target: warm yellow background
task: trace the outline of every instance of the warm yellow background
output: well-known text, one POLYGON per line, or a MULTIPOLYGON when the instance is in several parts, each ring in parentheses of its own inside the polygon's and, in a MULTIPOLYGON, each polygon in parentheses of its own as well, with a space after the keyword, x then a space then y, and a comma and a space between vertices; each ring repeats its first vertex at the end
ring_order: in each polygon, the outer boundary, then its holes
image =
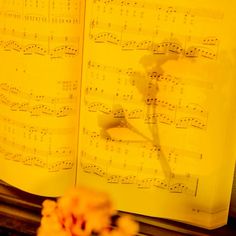
POLYGON ((70 187, 81 184, 103 189, 111 194, 119 210, 123 210, 148 215, 174 219, 209 228, 213 228, 225 224, 227 219, 235 157, 234 149, 235 145, 235 49, 234 14, 236 6, 234 0, 218 1, 209 0, 137 1, 74 0, 68 1, 32 1, 31 4, 19 0, 7 1, 1 0, 0 5, 0 107, 0 178, 7 182, 28 192, 46 196, 59 196, 70 187))

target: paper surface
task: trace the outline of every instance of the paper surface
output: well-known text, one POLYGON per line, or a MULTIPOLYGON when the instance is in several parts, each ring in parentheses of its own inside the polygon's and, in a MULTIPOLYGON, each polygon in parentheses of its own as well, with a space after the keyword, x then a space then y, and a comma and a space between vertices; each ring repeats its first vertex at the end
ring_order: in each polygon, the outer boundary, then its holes
POLYGON ((1 157, 0 176, 3 180, 26 191, 36 194, 50 196, 57 196, 62 194, 69 186, 73 186, 75 181, 77 128, 78 120, 78 107, 77 107, 80 73, 82 38, 83 10, 82 1, 75 0, 65 1, 2 1, 0 3, 0 107, 0 153, 1 157))
POLYGON ((111 193, 118 209, 141 214, 172 219, 208 228, 213 228, 226 224, 232 185, 235 152, 234 122, 235 118, 235 70, 235 36, 232 18, 236 4, 232 1, 197 1, 191 2, 183 0, 167 1, 152 1, 88 0, 84 9, 84 1, 73 0, 61 1, 1 1, 0 5, 0 151, 1 157, 0 178, 16 187, 31 193, 47 196, 58 196, 75 183, 99 188, 111 193))
POLYGON ((219 1, 197 1, 193 3, 188 1, 100 1, 86 1, 85 28, 80 121, 79 158, 80 163, 77 179, 77 183, 101 188, 110 192, 116 201, 119 209, 142 214, 179 220, 205 227, 211 228, 226 224, 232 180, 234 162, 233 149, 233 138, 230 130, 233 126, 233 90, 235 86, 232 64, 232 47, 229 13, 219 1))

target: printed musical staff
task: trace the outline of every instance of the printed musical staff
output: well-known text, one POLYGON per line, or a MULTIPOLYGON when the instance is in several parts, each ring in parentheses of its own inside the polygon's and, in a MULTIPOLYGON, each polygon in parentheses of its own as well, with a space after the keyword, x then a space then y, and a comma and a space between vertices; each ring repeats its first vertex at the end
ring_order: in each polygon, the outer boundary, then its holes
MULTIPOLYGON (((75 101, 76 100, 76 96, 61 97, 53 97, 47 96, 40 94, 35 94, 31 92, 27 92, 17 87, 13 86, 8 83, 1 83, 0 86, 0 90, 6 93, 17 96, 20 98, 22 98, 28 100, 33 100, 39 102, 55 103, 55 102, 60 104, 61 103, 71 103, 75 101)), ((60 84, 62 82, 64 85, 64 81, 59 81, 60 84)))
POLYGON ((56 107, 51 105, 41 104, 35 104, 27 103, 23 102, 23 103, 11 101, 7 97, 2 94, 0 94, 0 104, 7 106, 11 111, 17 111, 29 113, 32 116, 36 116, 47 115, 51 116, 60 117, 70 116, 73 114, 73 110, 71 106, 66 106, 56 107))
POLYGON ((185 92, 188 93, 188 90, 192 91, 192 88, 204 92, 204 93, 212 89, 212 84, 208 81, 204 81, 195 77, 193 78, 183 78, 158 71, 158 68, 146 72, 136 71, 131 68, 120 68, 113 66, 108 66, 91 61, 89 61, 87 66, 88 72, 91 76, 91 87, 86 87, 86 95, 85 104, 88 112, 97 113, 98 117, 102 112, 104 119, 113 119, 118 121, 119 119, 136 120, 142 122, 138 124, 149 125, 157 125, 161 124, 178 129, 198 129, 203 131, 207 131, 208 119, 208 108, 203 104, 190 101, 185 101, 185 92), (120 109, 116 109, 110 104, 103 100, 99 100, 99 96, 119 102, 122 101, 128 105, 120 109), (106 86, 111 76, 117 84, 113 91, 111 87, 107 91, 106 86), (139 86, 143 91, 143 99, 140 95, 136 88, 139 86), (93 85, 94 79, 95 77, 98 86, 94 87, 93 85))
POLYGON ((168 14, 168 13, 172 14, 178 12, 184 15, 193 14, 197 16, 206 17, 204 18, 222 19, 223 16, 221 12, 212 10, 203 9, 195 8, 191 9, 191 10, 184 7, 178 6, 170 6, 166 4, 166 5, 155 2, 149 1, 125 0, 127 1, 119 0, 108 0, 110 1, 104 0, 97 0, 93 1, 94 6, 95 4, 103 6, 114 5, 123 7, 138 8, 142 9, 143 7, 146 10, 158 9, 158 10, 168 14))
POLYGON ((25 165, 32 165, 47 169, 50 171, 55 171, 71 169, 74 165, 73 154, 72 150, 68 147, 69 148, 61 148, 53 150, 50 154, 47 150, 44 150, 17 143, 5 137, 1 136, 0 139, 1 140, 0 153, 8 160, 17 162, 21 163, 25 165), (52 158, 55 161, 51 161, 52 158))
POLYGON ((86 79, 83 84, 83 100, 81 113, 84 118, 82 123, 80 164, 84 172, 106 180, 108 184, 133 184, 140 190, 149 188, 174 194, 197 196, 198 180, 197 171, 193 166, 201 165, 204 155, 199 147, 195 138, 201 137, 207 132, 209 111, 206 94, 213 89, 213 81, 207 79, 199 73, 189 77, 188 68, 177 69, 178 65, 186 61, 193 64, 198 62, 213 63, 217 60, 221 38, 215 26, 220 22, 222 16, 218 12, 214 12, 155 3, 148 1, 97 1, 90 2, 90 9, 87 25, 86 46, 89 47, 85 51, 86 58, 83 75, 86 79), (185 150, 180 140, 193 134, 194 138, 185 150), (99 56, 102 51, 113 52, 117 55, 111 63, 108 55, 99 56), (165 175, 163 167, 163 159, 170 170, 169 178, 165 175), (201 29, 205 26, 206 21, 207 27, 203 35, 201 29), (186 172, 194 169, 192 176, 186 172), (85 120, 90 120, 90 125, 86 125, 85 120))
POLYGON ((1 144, 0 151, 4 161, 4 165, 20 165, 24 165, 36 173, 45 172, 73 171, 75 164, 75 152, 76 126, 73 122, 75 117, 78 92, 78 84, 79 78, 75 75, 66 76, 69 70, 74 71, 72 65, 81 55, 81 35, 82 25, 81 2, 76 0, 60 1, 48 1, 28 0, 26 1, 6 1, 1 3, 0 12, 0 57, 5 59, 5 65, 1 67, 0 98, 0 122, 1 144))
POLYGON ((101 149, 116 153, 121 154, 127 155, 127 151, 131 152, 137 150, 141 153, 141 152, 145 152, 144 157, 145 158, 157 159, 157 153, 160 153, 161 148, 165 154, 166 153, 170 160, 174 158, 174 156, 177 157, 182 157, 183 159, 188 158, 196 160, 200 160, 202 159, 202 155, 203 154, 192 151, 176 148, 175 147, 161 146, 157 147, 147 143, 146 141, 140 142, 136 142, 133 140, 115 140, 111 138, 113 137, 105 138, 104 138, 102 134, 97 132, 88 130, 84 127, 83 131, 85 142, 90 141, 90 145, 95 146, 96 146, 95 149, 99 147, 101 149), (129 150, 127 150, 127 147, 129 147, 129 150))
POLYGON ((46 1, 31 0, 23 2, 19 1, 5 2, 4 3, 3 7, 1 7, 2 12, 1 13, 6 19, 15 20, 20 20, 29 23, 29 22, 41 24, 46 24, 50 23, 55 24, 78 24, 81 20, 79 12, 81 11, 80 7, 79 2, 75 0, 59 1, 51 0, 53 1, 46 1))
POLYGON ((43 46, 40 44, 34 44, 36 43, 28 44, 21 44, 17 42, 12 40, 8 41, 5 41, 1 40, 0 49, 0 50, 9 51, 14 51, 20 53, 24 55, 39 55, 44 56, 48 55, 52 58, 61 58, 67 56, 71 57, 72 56, 77 56, 79 52, 78 50, 78 46, 71 44, 63 45, 63 44, 59 46, 49 48, 49 43, 51 47, 52 46, 50 41, 48 41, 48 45, 43 46))
POLYGON ((218 46, 217 42, 219 41, 217 39, 208 41, 208 37, 202 40, 202 45, 191 46, 193 45, 189 44, 190 45, 185 47, 178 42, 172 41, 171 39, 167 41, 154 42, 146 40, 136 41, 137 40, 123 41, 121 39, 110 32, 103 32, 96 35, 91 35, 95 43, 110 43, 119 46, 122 50, 126 51, 135 50, 145 50, 150 51, 154 54, 166 54, 171 53, 176 54, 180 54, 186 57, 202 57, 210 59, 217 59, 218 46))
MULTIPOLYGON (((166 101, 161 101, 160 99, 153 103, 152 104, 158 106, 157 114, 150 114, 143 108, 121 109, 117 109, 119 110, 113 108, 107 104, 99 102, 87 102, 87 107, 88 111, 93 113, 95 112, 99 113, 100 112, 104 114, 108 115, 116 119, 125 118, 129 120, 141 120, 145 124, 154 124, 161 123, 169 125, 172 125, 177 128, 198 128, 204 130, 207 128, 207 123, 208 115, 207 111, 202 108, 197 104, 180 105, 176 105, 170 104, 166 101), (162 108, 161 112, 159 108, 162 108)), ((151 106, 151 101, 146 104, 151 106)))
MULTIPOLYGON (((143 71, 137 71, 131 68, 120 68, 97 63, 91 60, 87 62, 88 79, 86 82, 84 104, 87 111, 86 116, 95 117, 95 122, 99 123, 98 119, 103 121, 100 131, 89 131, 87 125, 84 126, 83 133, 82 150, 87 153, 83 159, 81 166, 85 173, 96 175, 107 180, 107 183, 114 184, 135 184, 138 189, 151 188, 161 189, 170 193, 185 194, 195 196, 197 195, 198 176, 189 178, 186 174, 183 179, 173 178, 167 181, 164 176, 160 177, 155 171, 163 173, 160 163, 161 155, 164 155, 171 170, 171 176, 177 176, 176 171, 186 166, 200 163, 203 158, 202 154, 195 151, 164 145, 154 145, 151 139, 143 139, 143 135, 140 136, 140 140, 125 137, 125 139, 119 138, 114 138, 108 133, 109 128, 125 129, 129 129, 129 125, 124 125, 131 121, 138 121, 139 126, 145 126, 147 130, 152 125, 163 125, 174 128, 173 133, 176 130, 181 130, 197 129, 205 132, 207 129, 208 115, 208 110, 202 102, 184 98, 193 89, 203 94, 212 89, 212 83, 196 78, 183 78, 168 74, 156 67, 143 71), (110 82, 111 76, 116 86, 107 86, 110 82), (108 160, 112 155, 112 160, 118 158, 119 162, 108 160), (116 106, 116 101, 119 105, 123 101, 124 106, 116 106), (103 157, 99 156, 98 153, 103 153, 103 157), (135 156, 139 160, 132 160, 135 156), (93 150, 90 154, 87 150, 93 150), (107 120, 109 124, 104 124, 107 120), (127 164, 127 160, 132 163, 127 164)), ((139 130, 138 125, 135 129, 139 130)))
MULTIPOLYGON (((95 18, 91 20, 90 25, 91 30, 89 36, 94 42, 99 43, 109 43, 122 46, 122 44, 133 45, 133 49, 140 50, 144 49, 146 50, 150 50, 153 44, 161 43, 159 38, 163 35, 167 44, 166 46, 167 48, 176 47, 183 47, 180 45, 184 45, 186 41, 190 42, 194 42, 199 44, 211 46, 215 46, 219 45, 220 41, 217 36, 208 35, 192 36, 177 32, 178 33, 169 32, 165 29, 158 28, 158 32, 154 31, 153 27, 148 28, 148 24, 142 31, 145 38, 139 39, 138 41, 139 37, 135 38, 138 34, 139 30, 136 27, 132 26, 129 27, 129 33, 132 33, 134 39, 130 40, 124 40, 123 35, 123 31, 124 27, 122 26, 121 21, 113 22, 112 27, 107 27, 107 22, 104 21, 104 19, 95 18), (159 40, 157 41, 153 41, 153 34, 157 36, 154 38, 159 40), (106 31, 109 29, 111 31, 106 31), (169 41, 166 39, 169 38, 169 41)), ((109 21, 113 21, 112 17, 109 21)), ((152 23, 148 21, 149 25, 152 23)))
POLYGON ((105 76, 106 74, 118 77, 117 78, 117 83, 125 85, 130 84, 134 86, 136 82, 135 79, 136 77, 140 77, 144 79, 149 79, 151 83, 157 82, 160 90, 161 84, 167 84, 167 87, 171 88, 172 91, 176 90, 180 87, 186 86, 192 86, 201 88, 206 89, 212 89, 212 84, 208 81, 204 81, 199 78, 190 78, 184 77, 182 78, 171 74, 165 73, 161 73, 154 69, 150 71, 144 72, 138 71, 131 68, 122 68, 100 64, 94 61, 89 60, 87 67, 89 72, 99 81, 104 80, 110 76, 105 76))
POLYGON ((76 101, 76 97, 69 93, 66 97, 53 97, 40 94, 36 94, 31 92, 23 91, 22 89, 13 86, 7 83, 0 83, 0 104, 5 106, 9 108, 9 110, 17 112, 23 112, 28 113, 32 116, 37 116, 46 115, 58 117, 62 117, 69 116, 73 114, 73 110, 72 106, 76 101))
POLYGON ((102 43, 117 46, 123 51, 142 50, 147 50, 157 55, 170 54, 175 54, 182 55, 188 58, 203 58, 213 60, 217 60, 218 49, 220 41, 217 32, 212 31, 223 17, 219 12, 202 9, 190 9, 177 6, 164 5, 147 1, 113 1, 109 2, 99 1, 93 2, 92 18, 90 24, 90 30, 89 37, 96 43, 102 43), (204 21, 213 26, 204 30, 210 34, 206 35, 191 34, 193 28, 197 31, 209 24, 203 24, 204 21), (180 30, 184 26, 185 30, 180 30))
MULTIPOLYGON (((188 174, 184 175, 173 175, 169 181, 157 175, 152 175, 154 176, 148 177, 142 176, 139 171, 139 166, 125 166, 125 169, 122 169, 122 172, 118 169, 122 167, 118 165, 112 165, 107 162, 102 165, 97 164, 97 158, 88 153, 89 152, 82 151, 80 165, 84 172, 89 174, 93 174, 105 179, 109 184, 132 184, 140 188, 154 188, 158 191, 164 190, 170 193, 185 194, 195 196, 197 195, 198 178, 194 176, 188 174), (136 170, 132 172, 134 174, 129 174, 129 168, 136 170)), ((153 172, 150 168, 148 172, 153 172)))
POLYGON ((17 52, 21 54, 26 56, 33 55, 48 56, 51 58, 76 57, 79 53, 80 35, 74 35, 70 32, 65 32, 64 35, 60 33, 51 33, 46 34, 46 32, 38 32, 30 29, 22 31, 22 29, 1 27, 0 24, 0 50, 6 51, 17 52))

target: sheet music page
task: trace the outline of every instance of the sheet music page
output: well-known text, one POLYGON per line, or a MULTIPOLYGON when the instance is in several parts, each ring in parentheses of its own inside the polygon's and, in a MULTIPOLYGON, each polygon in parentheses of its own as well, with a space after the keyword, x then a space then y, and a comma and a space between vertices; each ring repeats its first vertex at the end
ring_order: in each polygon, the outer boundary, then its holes
POLYGON ((10 1, 0 0, 0 107, 0 153, 1 157, 0 174, 1 179, 23 190, 36 194, 48 196, 60 196, 68 186, 72 186, 75 182, 76 156, 76 144, 78 116, 78 106, 77 106, 80 75, 83 17, 83 6, 81 0, 27 0, 23 1, 19 0, 10 1))
POLYGON ((230 212, 229 212, 231 216, 236 217, 236 169, 235 167, 234 176, 232 190, 231 197, 230 212))
POLYGON ((231 1, 191 1, 179 0, 175 1, 107 0, 86 0, 85 28, 80 125, 78 183, 103 189, 111 193, 117 204, 118 209, 147 215, 179 220, 204 227, 213 228, 226 223, 231 189, 234 163, 232 140, 230 130, 233 124, 232 107, 234 85, 231 58, 228 52, 232 47, 231 39, 228 35, 231 31, 228 16, 224 11, 225 4, 235 9, 231 1))

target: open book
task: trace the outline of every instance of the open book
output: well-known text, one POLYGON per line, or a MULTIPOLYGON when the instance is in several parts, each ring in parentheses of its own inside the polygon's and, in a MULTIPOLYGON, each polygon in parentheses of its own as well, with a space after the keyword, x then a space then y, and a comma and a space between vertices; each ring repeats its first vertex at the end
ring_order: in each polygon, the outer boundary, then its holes
POLYGON ((232 17, 236 6, 234 1, 193 0, 48 0, 9 1, 0 0, 0 178, 10 184, 27 192, 45 196, 60 196, 71 186, 83 185, 94 187, 109 192, 120 210, 150 216, 172 219, 207 228, 215 228, 226 224, 228 215, 234 168, 235 122, 235 53, 232 17))

